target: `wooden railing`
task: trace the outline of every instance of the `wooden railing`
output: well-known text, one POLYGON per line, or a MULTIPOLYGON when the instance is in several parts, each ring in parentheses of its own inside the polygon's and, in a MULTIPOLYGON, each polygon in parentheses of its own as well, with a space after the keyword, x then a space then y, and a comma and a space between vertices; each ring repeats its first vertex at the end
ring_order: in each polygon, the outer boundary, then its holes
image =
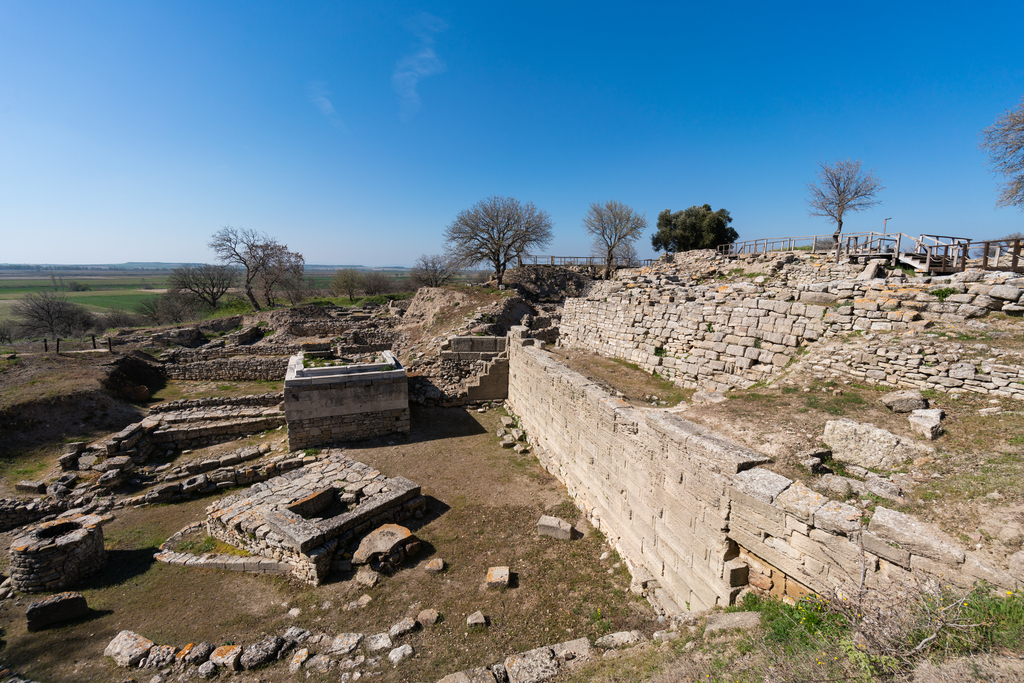
MULTIPOLYGON (((602 257, 588 256, 584 257, 564 256, 532 255, 521 256, 520 261, 522 265, 555 266, 590 266, 603 268, 606 260, 602 257)), ((611 267, 615 269, 622 268, 645 267, 654 263, 657 259, 621 259, 613 258, 611 267)))

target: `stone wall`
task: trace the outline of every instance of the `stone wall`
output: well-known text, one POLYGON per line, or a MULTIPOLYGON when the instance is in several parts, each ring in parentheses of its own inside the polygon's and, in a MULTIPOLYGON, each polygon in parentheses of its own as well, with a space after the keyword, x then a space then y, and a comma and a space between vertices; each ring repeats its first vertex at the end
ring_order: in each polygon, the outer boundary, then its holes
POLYGON ((872 513, 827 499, 803 485, 759 466, 768 459, 667 411, 635 408, 611 396, 601 387, 556 361, 531 339, 524 339, 526 328, 515 328, 510 336, 509 405, 535 441, 537 455, 544 467, 566 485, 577 505, 628 561, 635 575, 667 610, 702 609, 730 603, 746 584, 782 597, 797 598, 810 591, 843 590, 864 571, 870 585, 884 589, 896 584, 942 581, 966 587, 979 578, 1013 591, 1024 584, 1024 550, 1001 563, 965 550, 944 533, 907 515, 879 507, 872 513))
POLYGON ((102 568, 106 562, 102 524, 110 519, 97 515, 75 515, 40 524, 29 529, 10 544, 10 576, 13 587, 18 591, 29 593, 60 590, 73 585, 102 568))
POLYGON ((273 357, 256 356, 252 357, 232 357, 178 364, 174 363, 164 363, 163 372, 171 379, 199 381, 219 380, 234 381, 279 381, 284 379, 288 363, 288 357, 273 357))
POLYGON ((48 516, 60 513, 66 509, 66 505, 62 502, 46 498, 39 498, 31 500, 11 499, 0 499, 0 532, 7 531, 36 521, 48 516))
POLYGON ((740 588, 731 585, 724 566, 739 552, 727 536, 729 512, 728 488, 733 474, 766 461, 764 456, 720 437, 671 413, 637 409, 607 394, 602 388, 552 359, 549 354, 521 338, 527 329, 517 326, 510 335, 509 405, 521 419, 525 430, 536 437, 537 454, 545 468, 566 485, 575 502, 631 563, 634 574, 648 572, 653 584, 648 586, 671 611, 696 610, 730 603, 740 588))
MULTIPOLYGON (((694 280, 671 264, 624 273, 617 280, 598 283, 585 298, 566 299, 558 344, 630 361, 650 372, 656 372, 682 386, 723 390, 748 386, 776 375, 805 347, 822 338, 853 331, 896 332, 926 328, 932 321, 961 322, 999 310, 1018 316, 1024 309, 1024 279, 1011 273, 968 271, 947 277, 821 280, 834 267, 807 254, 799 258, 789 255, 773 265, 779 268, 750 282, 719 284, 694 280)), ((722 270, 739 261, 719 263, 722 270)))

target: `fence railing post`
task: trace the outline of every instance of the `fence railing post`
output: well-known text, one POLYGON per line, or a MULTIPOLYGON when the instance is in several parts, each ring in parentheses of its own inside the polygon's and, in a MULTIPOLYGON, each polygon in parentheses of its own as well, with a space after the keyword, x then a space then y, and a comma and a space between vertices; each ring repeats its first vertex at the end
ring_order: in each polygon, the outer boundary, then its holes
POLYGON ((43 341, 44 349, 44 353, 47 352, 48 352, 48 343, 46 338, 44 337, 43 341))

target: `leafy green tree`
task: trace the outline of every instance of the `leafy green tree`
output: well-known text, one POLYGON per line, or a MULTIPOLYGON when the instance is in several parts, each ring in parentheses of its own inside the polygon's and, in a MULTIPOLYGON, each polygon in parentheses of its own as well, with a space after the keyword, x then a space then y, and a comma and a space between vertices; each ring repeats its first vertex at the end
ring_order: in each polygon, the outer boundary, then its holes
POLYGON ((673 252, 713 248, 723 244, 732 244, 738 237, 738 232, 729 226, 733 219, 725 208, 713 211, 709 204, 701 206, 694 205, 682 211, 672 212, 667 209, 658 214, 657 231, 652 237, 652 246, 656 251, 663 250, 673 252))

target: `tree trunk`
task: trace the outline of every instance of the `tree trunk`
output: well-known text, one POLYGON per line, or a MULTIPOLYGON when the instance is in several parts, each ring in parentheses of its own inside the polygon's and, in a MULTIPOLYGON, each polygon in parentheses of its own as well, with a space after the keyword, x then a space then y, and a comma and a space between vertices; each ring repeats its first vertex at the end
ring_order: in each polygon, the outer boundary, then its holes
POLYGON ((245 293, 250 303, 255 311, 260 311, 262 310, 252 290, 252 286, 247 283, 245 286, 245 293))

